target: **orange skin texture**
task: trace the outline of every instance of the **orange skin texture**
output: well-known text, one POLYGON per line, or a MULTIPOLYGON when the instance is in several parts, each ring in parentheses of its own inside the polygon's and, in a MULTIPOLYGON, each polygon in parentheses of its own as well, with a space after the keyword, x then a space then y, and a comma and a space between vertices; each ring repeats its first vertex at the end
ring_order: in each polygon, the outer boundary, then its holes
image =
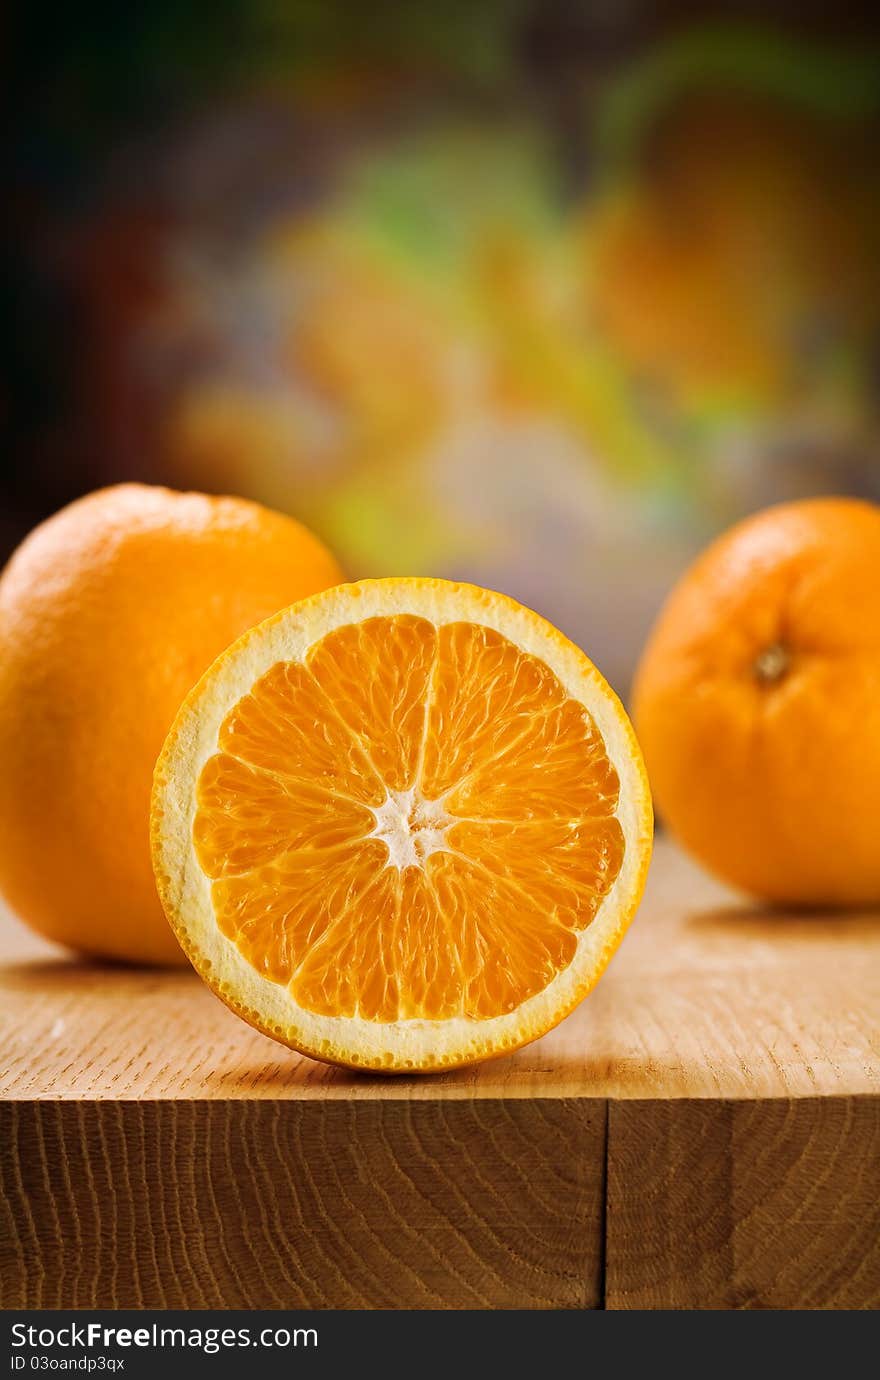
POLYGON ((880 508, 854 499, 824 498, 775 506, 739 524, 708 548, 673 590, 652 632, 638 670, 634 690, 634 716, 659 814, 679 841, 712 872, 738 888, 775 903, 814 906, 859 906, 880 903, 880 508))
POLYGON ((48 938, 83 953, 145 963, 186 962, 159 903, 150 859, 149 820, 152 775, 157 755, 184 696, 220 652, 249 627, 289 604, 343 580, 342 571, 322 544, 296 521, 237 498, 219 498, 129 483, 93 493, 67 507, 34 530, 13 555, 0 581, 0 891, 22 920, 48 938))

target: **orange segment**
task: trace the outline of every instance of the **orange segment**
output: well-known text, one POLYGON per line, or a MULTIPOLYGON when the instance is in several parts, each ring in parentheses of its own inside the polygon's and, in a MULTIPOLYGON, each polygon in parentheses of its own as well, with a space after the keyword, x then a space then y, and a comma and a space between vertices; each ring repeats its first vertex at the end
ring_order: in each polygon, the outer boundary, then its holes
POLYGON ((464 985, 463 1014, 473 1019, 484 1019, 513 1010, 542 988, 572 959, 577 939, 553 913, 542 910, 539 901, 523 893, 511 882, 463 855, 444 855, 437 864, 435 883, 438 906, 442 915, 463 915, 454 932, 464 985))
POLYGON ((374 824, 371 812, 360 804, 309 783, 292 781, 220 753, 208 760, 198 783, 198 807, 193 832, 198 858, 206 875, 213 878, 245 873, 285 855, 327 850, 368 834, 374 824))
POLYGON ((650 807, 637 748, 620 706, 587 660, 538 618, 499 596, 433 581, 398 580, 339 589, 268 621, 225 655, 186 704, 157 769, 154 839, 160 888, 183 943, 222 996, 268 1032, 322 1056, 375 1067, 425 1067, 453 1063, 519 1043, 551 1025, 595 982, 635 908, 650 850, 650 807), (198 761, 192 743, 217 744, 198 761))
POLYGON ((619 780, 588 712, 568 698, 559 704, 549 704, 542 713, 514 707, 511 716, 517 728, 502 729, 496 754, 488 758, 477 741, 474 750, 476 764, 461 782, 452 786, 446 800, 449 809, 458 814, 525 822, 536 819, 607 817, 613 815, 618 801, 619 780))
POLYGON ((267 768, 275 774, 325 787, 329 791, 348 795, 376 805, 385 797, 382 783, 355 738, 334 709, 334 705, 304 665, 287 662, 276 664, 235 707, 223 723, 219 745, 229 753, 254 766, 267 768))
POLYGON ((322 639, 307 655, 306 665, 357 743, 363 743, 387 789, 401 790, 413 785, 424 737, 427 693, 437 651, 437 630, 425 619, 403 616, 392 619, 374 618, 333 631, 322 639))
POLYGON ((350 900, 357 908, 358 924, 346 923, 346 910, 339 911, 334 925, 328 929, 321 941, 305 954, 292 983, 292 992, 305 1009, 332 1016, 353 1016, 357 1013, 370 1022, 395 1020, 399 1014, 398 971, 393 955, 399 911, 399 899, 391 871, 385 868, 380 846, 373 843, 352 869, 350 900))
POLYGON ((436 629, 423 618, 377 617, 333 631, 314 644, 303 665, 282 662, 260 680, 224 721, 219 742, 248 758, 244 763, 223 753, 209 759, 199 778, 194 834, 200 863, 209 878, 238 874, 236 885, 214 884, 214 902, 220 928, 256 968, 286 983, 304 1009, 376 1020, 462 1016, 478 1019, 518 1007, 572 960, 578 931, 589 923, 618 873, 623 854, 622 833, 614 818, 618 780, 587 710, 572 701, 548 666, 483 626, 462 622, 436 629), (372 837, 385 816, 348 799, 351 794, 386 799, 407 790, 412 794, 380 838, 372 837), (394 861, 393 830, 419 837, 430 831, 435 848, 420 860, 417 849, 394 861), (402 904, 402 880, 414 869, 423 873, 416 920, 402 904), (429 807, 442 801, 441 816, 428 819, 429 807), (452 982, 437 980, 445 970, 456 975, 452 982))
POLYGON ((591 921, 601 901, 619 873, 625 848, 622 830, 616 817, 591 819, 539 820, 517 825, 499 821, 463 821, 450 830, 449 841, 453 847, 542 906, 548 915, 553 914, 570 930, 581 930, 591 921))
POLYGON ((439 628, 435 693, 430 708, 424 762, 423 791, 434 798, 467 783, 472 772, 482 766, 494 770, 495 763, 504 752, 515 752, 525 739, 534 742, 543 718, 566 700, 563 689, 548 667, 534 657, 524 655, 504 636, 485 626, 459 622, 439 628))

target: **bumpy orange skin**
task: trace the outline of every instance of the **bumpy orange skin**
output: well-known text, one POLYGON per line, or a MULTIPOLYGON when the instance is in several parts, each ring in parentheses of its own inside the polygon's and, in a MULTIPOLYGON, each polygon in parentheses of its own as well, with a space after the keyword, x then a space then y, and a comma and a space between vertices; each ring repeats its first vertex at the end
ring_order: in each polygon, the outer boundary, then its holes
POLYGON ((644 652, 634 691, 634 716, 660 816, 688 850, 718 876, 744 890, 777 903, 855 906, 880 902, 880 508, 840 497, 778 505, 740 524, 711 546, 686 574, 666 602, 644 652))
POLYGON ((149 963, 185 962, 160 905, 151 868, 149 841, 150 791, 155 760, 183 697, 212 661, 237 636, 278 609, 343 579, 330 553, 297 522, 243 500, 127 484, 94 493, 69 506, 36 529, 15 552, 0 580, 0 892, 24 921, 45 936, 81 952, 149 963))

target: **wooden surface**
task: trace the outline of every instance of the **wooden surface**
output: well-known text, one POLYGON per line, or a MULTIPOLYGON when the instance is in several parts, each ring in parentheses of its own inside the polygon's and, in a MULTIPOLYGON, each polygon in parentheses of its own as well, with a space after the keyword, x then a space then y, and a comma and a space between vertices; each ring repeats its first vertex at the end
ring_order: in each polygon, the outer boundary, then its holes
POLYGON ((441 1077, 379 1079, 332 1069, 286 1051, 237 1020, 189 972, 159 973, 78 963, 40 943, 9 919, 0 922, 0 1212, 0 1302, 3 1306, 863 1308, 880 1305, 880 916, 783 916, 747 907, 662 844, 657 851, 645 902, 623 947, 596 992, 555 1032, 514 1056, 441 1077))

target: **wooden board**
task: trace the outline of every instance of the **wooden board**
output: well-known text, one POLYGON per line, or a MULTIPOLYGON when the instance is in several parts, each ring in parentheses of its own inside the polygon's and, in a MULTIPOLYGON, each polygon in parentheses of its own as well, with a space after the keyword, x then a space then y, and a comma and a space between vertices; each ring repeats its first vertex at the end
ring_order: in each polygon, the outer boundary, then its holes
POLYGON ((380 1079, 329 1068, 286 1051, 237 1020, 188 972, 164 973, 78 963, 34 939, 8 918, 0 924, 0 1209, 0 1302, 1 1306, 701 1308, 867 1308, 880 1302, 880 915, 779 916, 746 906, 662 843, 657 851, 645 903, 623 947, 596 992, 557 1031, 511 1057, 440 1077, 380 1079))

